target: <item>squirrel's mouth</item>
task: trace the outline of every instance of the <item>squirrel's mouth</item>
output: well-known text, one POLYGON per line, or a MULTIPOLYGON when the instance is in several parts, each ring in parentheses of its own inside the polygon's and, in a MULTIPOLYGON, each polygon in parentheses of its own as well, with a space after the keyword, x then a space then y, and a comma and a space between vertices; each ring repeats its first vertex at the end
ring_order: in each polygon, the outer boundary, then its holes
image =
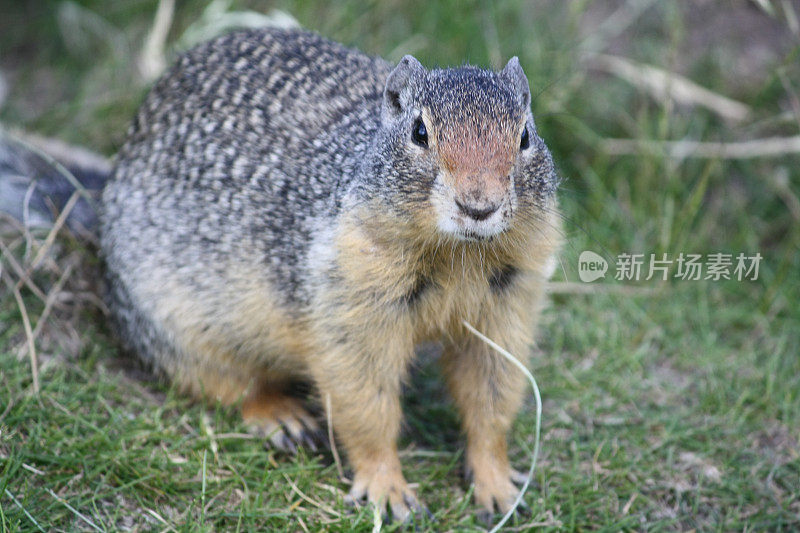
POLYGON ((486 242, 491 240, 505 232, 508 228, 508 224, 497 224, 490 227, 480 227, 476 228, 470 227, 442 228, 440 223, 440 230, 442 230, 458 240, 472 242, 486 242))
POLYGON ((495 204, 478 204, 466 205, 462 202, 456 201, 452 196, 445 194, 433 194, 432 202, 436 215, 436 223, 438 231, 450 237, 460 241, 483 242, 490 240, 509 230, 513 212, 513 198, 506 197, 495 204))
POLYGON ((486 236, 470 231, 464 232, 455 236, 459 239, 468 242, 486 242, 490 241, 494 239, 495 235, 486 236))
POLYGON ((490 240, 508 230, 511 216, 511 211, 510 207, 499 208, 485 218, 477 219, 465 213, 455 205, 451 208, 438 209, 438 218, 437 225, 439 231, 456 239, 464 241, 483 242, 490 240))

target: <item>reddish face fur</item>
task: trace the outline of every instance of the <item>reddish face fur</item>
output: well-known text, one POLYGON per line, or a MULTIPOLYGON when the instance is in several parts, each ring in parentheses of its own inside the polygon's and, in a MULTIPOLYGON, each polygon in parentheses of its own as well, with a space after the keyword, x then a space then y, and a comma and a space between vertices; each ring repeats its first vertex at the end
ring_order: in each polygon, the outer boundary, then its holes
POLYGON ((510 173, 514 163, 516 142, 510 134, 511 129, 501 124, 475 124, 470 121, 459 121, 437 132, 436 142, 441 163, 445 171, 445 182, 454 190, 456 199, 461 202, 470 204, 499 205, 511 186, 510 173))

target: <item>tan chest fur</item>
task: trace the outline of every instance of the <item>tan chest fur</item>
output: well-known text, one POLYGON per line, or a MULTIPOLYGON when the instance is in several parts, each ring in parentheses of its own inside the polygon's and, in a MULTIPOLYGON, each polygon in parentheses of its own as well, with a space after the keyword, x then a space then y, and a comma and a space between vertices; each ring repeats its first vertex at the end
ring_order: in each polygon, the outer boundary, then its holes
POLYGON ((505 306, 533 304, 535 294, 543 290, 547 275, 547 264, 557 247, 559 231, 557 216, 536 226, 515 228, 498 238, 480 243, 449 240, 417 240, 397 233, 406 230, 383 226, 378 222, 364 225, 362 220, 343 223, 336 239, 337 261, 344 283, 338 297, 344 299, 354 314, 363 314, 366 320, 394 321, 395 327, 407 331, 415 343, 462 330, 462 319, 474 324, 484 323, 487 317, 497 318, 505 306), (500 286, 491 278, 501 276, 509 268, 514 270, 508 287, 500 286))

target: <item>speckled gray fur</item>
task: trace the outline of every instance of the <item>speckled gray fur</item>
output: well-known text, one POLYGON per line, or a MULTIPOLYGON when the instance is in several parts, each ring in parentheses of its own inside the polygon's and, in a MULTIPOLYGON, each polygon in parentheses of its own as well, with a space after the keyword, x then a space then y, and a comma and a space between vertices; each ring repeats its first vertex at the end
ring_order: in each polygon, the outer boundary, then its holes
MULTIPOLYGON (((124 341, 148 360, 153 351, 169 352, 169 324, 155 322, 129 288, 141 280, 169 270, 202 294, 212 295, 231 273, 231 265, 240 262, 260 268, 288 316, 300 316, 313 298, 313 287, 306 282, 311 241, 317 228, 334 226, 343 208, 367 199, 378 201, 400 219, 410 204, 425 203, 437 169, 418 165, 400 147, 399 138, 408 135, 410 124, 390 130, 381 126, 383 90, 393 66, 305 31, 264 29, 235 32, 205 43, 183 55, 150 92, 135 118, 102 199, 101 240, 110 282, 110 302, 124 341)), ((485 113, 518 115, 527 103, 501 75, 472 67, 429 71, 423 79, 412 80, 403 97, 435 110, 434 118, 457 114, 465 119, 485 113)), ((538 202, 553 195, 556 184, 550 156, 535 133, 530 142, 540 144, 538 171, 514 183, 521 202, 538 202)), ((224 316, 225 301, 209 296, 206 303, 208 316, 224 316)))

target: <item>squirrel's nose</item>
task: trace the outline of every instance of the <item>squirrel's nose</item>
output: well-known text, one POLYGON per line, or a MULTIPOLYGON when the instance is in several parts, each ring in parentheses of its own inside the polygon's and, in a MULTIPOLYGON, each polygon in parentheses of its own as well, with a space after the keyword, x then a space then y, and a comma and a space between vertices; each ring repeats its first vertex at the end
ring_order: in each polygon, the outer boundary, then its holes
POLYGON ((466 204, 456 200, 455 202, 461 212, 473 219, 477 221, 481 221, 484 220, 494 213, 498 209, 499 205, 492 205, 477 207, 466 204))

